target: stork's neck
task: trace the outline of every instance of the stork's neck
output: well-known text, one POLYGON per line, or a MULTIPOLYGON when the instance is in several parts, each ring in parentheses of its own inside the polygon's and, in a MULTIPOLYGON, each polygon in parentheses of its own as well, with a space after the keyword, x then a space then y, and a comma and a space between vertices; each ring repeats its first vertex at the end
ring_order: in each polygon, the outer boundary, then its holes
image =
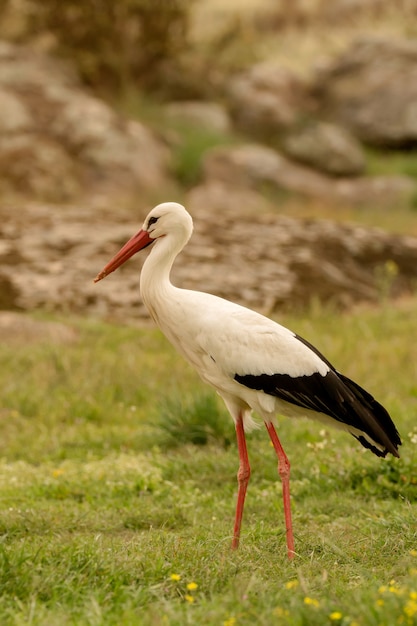
POLYGON ((170 274, 172 266, 176 257, 187 242, 187 241, 177 239, 169 235, 160 238, 154 243, 150 253, 143 266, 140 278, 140 290, 142 298, 149 312, 157 323, 163 309, 166 307, 177 288, 173 286, 170 280, 170 274))

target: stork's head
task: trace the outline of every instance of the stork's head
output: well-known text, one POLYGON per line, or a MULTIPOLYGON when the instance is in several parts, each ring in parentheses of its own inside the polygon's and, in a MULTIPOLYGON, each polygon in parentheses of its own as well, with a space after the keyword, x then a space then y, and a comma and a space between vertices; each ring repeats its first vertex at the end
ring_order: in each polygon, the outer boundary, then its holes
POLYGON ((93 282, 98 282, 119 267, 135 254, 139 251, 152 244, 163 237, 167 237, 176 242, 179 248, 183 247, 187 242, 192 234, 193 224, 191 216, 182 205, 174 202, 167 202, 158 205, 152 209, 146 218, 141 229, 128 241, 95 278, 93 282))
POLYGON ((151 241, 170 234, 176 234, 177 237, 186 238, 186 242, 191 235, 193 226, 192 219, 190 215, 182 205, 174 202, 167 202, 158 205, 152 209, 146 218, 142 227, 142 231, 147 232, 151 241))

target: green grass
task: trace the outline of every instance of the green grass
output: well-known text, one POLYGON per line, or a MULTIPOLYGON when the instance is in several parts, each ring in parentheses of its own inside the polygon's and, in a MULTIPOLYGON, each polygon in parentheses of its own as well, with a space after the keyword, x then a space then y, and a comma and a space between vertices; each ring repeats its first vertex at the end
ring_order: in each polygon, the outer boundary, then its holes
POLYGON ((258 624, 384 626, 417 623, 417 429, 415 422, 417 403, 417 302, 415 297, 394 306, 384 301, 380 309, 362 309, 345 316, 317 306, 306 315, 281 320, 322 349, 337 367, 363 384, 381 400, 392 413, 404 439, 402 458, 381 460, 361 448, 352 437, 306 420, 279 419, 279 433, 292 463, 292 497, 297 558, 287 561, 280 487, 273 452, 263 428, 249 435, 248 444, 253 472, 247 498, 240 550, 232 553, 230 547, 236 489, 237 453, 231 425, 223 407, 167 344, 157 331, 70 319, 66 320, 78 332, 78 340, 68 346, 14 340, 0 346, 0 502, 0 624, 5 625, 60 626, 202 624, 232 626, 258 624), (196 445, 186 433, 196 427, 200 413, 210 425, 197 432, 196 445))
POLYGON ((134 88, 126 91, 123 97, 111 103, 119 110, 129 117, 136 118, 151 127, 157 135, 164 135, 170 144, 172 155, 172 172, 181 191, 196 185, 201 177, 202 159, 205 152, 213 147, 227 145, 234 145, 244 140, 235 132, 221 132, 198 124, 194 121, 190 121, 178 119, 171 119, 166 113, 163 102, 145 96, 134 88))
POLYGON ((415 151, 411 150, 396 150, 386 151, 368 148, 366 149, 369 174, 374 175, 406 175, 417 180, 417 157, 415 151))
POLYGON ((202 161, 205 153, 210 149, 219 146, 237 144, 238 138, 231 134, 217 132, 209 129, 197 128, 196 124, 181 124, 177 123, 175 128, 180 138, 174 150, 174 174, 181 184, 187 187, 192 187, 198 183, 202 173, 202 161))

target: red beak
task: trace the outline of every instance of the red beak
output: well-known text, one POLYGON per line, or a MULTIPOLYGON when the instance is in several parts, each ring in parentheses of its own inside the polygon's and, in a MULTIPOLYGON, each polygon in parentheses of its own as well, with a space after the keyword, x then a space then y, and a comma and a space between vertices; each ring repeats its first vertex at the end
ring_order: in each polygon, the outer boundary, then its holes
POLYGON ((115 270, 124 263, 137 252, 154 242, 155 240, 150 237, 147 231, 141 230, 131 238, 98 274, 94 279, 94 283, 99 281, 115 270))

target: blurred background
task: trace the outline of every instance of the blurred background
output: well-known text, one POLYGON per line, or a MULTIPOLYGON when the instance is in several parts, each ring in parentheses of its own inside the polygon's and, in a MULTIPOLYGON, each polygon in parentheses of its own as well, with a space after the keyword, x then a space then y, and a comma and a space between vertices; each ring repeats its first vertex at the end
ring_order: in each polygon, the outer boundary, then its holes
POLYGON ((218 293, 270 313, 286 306, 305 307, 314 298, 348 307, 360 301, 376 301, 385 292, 396 297, 414 290, 417 271, 417 126, 417 0, 409 0, 199 0, 42 0, 0 0, 0 308, 10 310, 50 310, 86 312, 101 316, 146 314, 137 304, 137 263, 123 269, 118 280, 94 288, 90 280, 114 251, 139 226, 147 210, 160 201, 173 200, 185 203, 195 218, 197 232, 176 272, 183 285, 218 293))

